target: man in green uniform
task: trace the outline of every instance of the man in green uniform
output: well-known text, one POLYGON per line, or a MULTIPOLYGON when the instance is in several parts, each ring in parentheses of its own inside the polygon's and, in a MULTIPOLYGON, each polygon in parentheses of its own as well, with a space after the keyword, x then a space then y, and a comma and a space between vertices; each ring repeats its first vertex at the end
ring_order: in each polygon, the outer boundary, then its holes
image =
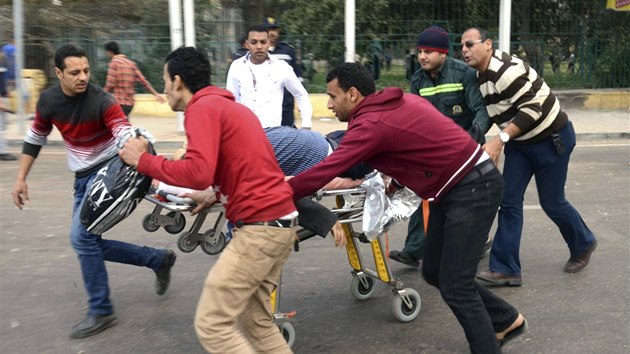
MULTIPOLYGON (((471 135, 475 140, 481 144, 485 143, 484 136, 491 126, 485 103, 477 85, 476 71, 471 69, 466 63, 448 56, 449 46, 449 36, 447 31, 437 26, 433 26, 426 29, 419 35, 417 43, 418 58, 421 68, 413 74, 410 80, 411 92, 428 100, 443 114, 454 121, 471 135)), ((390 258, 413 267, 419 267, 419 262, 423 257, 424 252, 425 236, 422 206, 409 218, 408 233, 403 250, 394 250, 390 252, 390 258)))

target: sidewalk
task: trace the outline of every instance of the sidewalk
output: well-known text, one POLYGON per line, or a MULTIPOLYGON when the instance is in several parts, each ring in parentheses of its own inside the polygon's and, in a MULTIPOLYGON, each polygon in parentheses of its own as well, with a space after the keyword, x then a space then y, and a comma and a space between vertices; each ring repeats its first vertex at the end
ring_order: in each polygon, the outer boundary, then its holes
MULTIPOLYGON (((574 126, 579 141, 593 140, 624 139, 630 138, 630 112, 623 110, 584 110, 568 109, 567 113, 574 126)), ((131 118, 132 124, 149 130, 155 137, 158 144, 166 149, 175 149, 185 138, 185 134, 178 131, 176 118, 144 116, 137 116, 132 113, 131 118)), ((20 131, 20 126, 15 115, 7 114, 9 126, 6 133, 6 137, 12 151, 19 150, 25 133, 20 131)), ((334 118, 313 118, 313 130, 325 134, 332 131, 346 129, 347 124, 339 122, 334 118)), ((49 137, 49 144, 58 145, 62 144, 59 132, 55 128, 49 137)), ((494 125, 488 133, 489 136, 494 136, 499 131, 494 125)), ((29 128, 31 120, 27 120, 24 125, 24 129, 29 128)))

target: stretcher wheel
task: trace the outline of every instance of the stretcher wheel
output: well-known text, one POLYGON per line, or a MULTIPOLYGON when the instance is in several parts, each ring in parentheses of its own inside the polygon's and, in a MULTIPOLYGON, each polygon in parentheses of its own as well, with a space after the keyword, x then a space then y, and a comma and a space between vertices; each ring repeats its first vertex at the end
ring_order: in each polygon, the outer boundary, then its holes
POLYGON ((172 234, 176 234, 180 232, 185 228, 186 224, 186 220, 184 216, 180 213, 174 212, 176 211, 171 211, 166 214, 167 217, 172 218, 175 222, 176 223, 172 225, 168 225, 164 226, 164 228, 167 232, 172 234))
MULTIPOLYGON (((226 243, 226 239, 225 235, 222 231, 217 239, 213 242, 208 242, 204 241, 200 242, 202 250, 206 253, 210 255, 215 255, 221 252, 225 247, 226 243)), ((210 233, 207 237, 213 237, 215 233, 210 233)))
POLYGON ((292 347, 295 341, 296 335, 295 330, 291 323, 287 322, 283 322, 279 327, 280 330, 289 347, 292 347))
POLYGON ((351 292, 354 298, 358 300, 365 300, 371 297, 374 290, 374 280, 370 277, 366 276, 364 278, 366 282, 367 286, 360 280, 359 276, 353 276, 351 284, 351 292))
POLYGON ((403 300, 402 296, 397 294, 394 299, 392 306, 392 310, 394 317, 398 320, 402 322, 409 322, 415 319, 418 315, 421 308, 421 298, 417 291, 410 288, 403 289, 411 302, 411 307, 408 306, 403 300))
POLYGON ((178 239, 177 244, 178 247, 182 252, 189 253, 196 249, 197 245, 198 247, 198 242, 193 240, 192 239, 190 232, 186 231, 187 232, 182 233, 178 239))
POLYGON ((158 230, 160 226, 152 222, 152 214, 146 214, 143 219, 142 222, 142 226, 145 231, 150 232, 154 232, 158 230))

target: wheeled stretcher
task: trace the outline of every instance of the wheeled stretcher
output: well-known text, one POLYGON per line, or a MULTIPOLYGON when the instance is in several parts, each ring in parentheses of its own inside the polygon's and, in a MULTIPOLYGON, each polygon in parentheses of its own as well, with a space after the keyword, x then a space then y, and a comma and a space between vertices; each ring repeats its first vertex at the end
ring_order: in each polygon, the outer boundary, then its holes
MULTIPOLYGON (((391 307, 394 317, 401 322, 409 322, 417 317, 421 308, 421 298, 418 292, 411 288, 405 288, 401 280, 393 276, 389 263, 386 244, 388 235, 384 231, 371 241, 362 233, 354 230, 353 224, 362 222, 365 197, 365 190, 360 187, 351 189, 318 192, 314 198, 320 201, 326 198, 335 198, 335 206, 331 210, 337 217, 345 232, 348 260, 352 269, 351 293, 354 298, 362 301, 370 298, 374 291, 375 279, 390 286, 394 297, 391 307), (374 262, 375 269, 369 269, 359 247, 363 243, 369 243, 374 262)), ((228 242, 223 231, 226 223, 225 213, 222 205, 216 205, 199 213, 189 230, 179 234, 177 245, 182 252, 192 252, 199 244, 205 253, 213 255, 221 252, 228 242), (209 213, 217 214, 213 227, 202 232, 201 228, 209 213)), ((146 215, 143 220, 144 230, 154 232, 161 226, 168 232, 174 234, 183 230, 186 224, 183 212, 193 210, 192 200, 154 191, 144 198, 156 205, 152 213, 146 215), (166 214, 161 213, 166 209, 166 214)), ((289 344, 293 345, 296 335, 294 329, 289 320, 296 314, 295 310, 289 313, 279 312, 281 283, 272 295, 274 319, 289 344)), ((297 231, 296 252, 299 248, 299 243, 317 235, 315 233, 300 227, 297 231)))
POLYGON ((320 192, 315 197, 320 200, 325 197, 335 197, 336 208, 331 209, 337 216, 344 229, 346 238, 346 249, 349 263, 352 268, 351 294, 358 300, 365 300, 370 298, 374 290, 374 279, 379 280, 391 286, 394 297, 391 310, 395 318, 402 322, 408 322, 414 320, 418 315, 421 308, 421 298, 418 292, 411 288, 405 288, 401 280, 393 276, 389 263, 386 244, 388 236, 386 232, 381 233, 374 239, 370 241, 364 234, 354 230, 353 223, 362 222, 365 191, 361 188, 320 192), (375 269, 369 269, 359 247, 361 243, 370 243, 375 269))
MULTIPOLYGON (((203 210, 198 213, 189 230, 180 234, 177 241, 177 245, 180 251, 187 253, 194 251, 199 245, 206 254, 215 255, 219 253, 223 250, 227 243, 226 235, 223 231, 227 221, 225 217, 225 211, 222 205, 216 204, 210 208, 203 210), (201 229, 207 217, 211 213, 218 214, 215 220, 214 227, 208 230, 202 232, 201 229)), ((193 210, 194 202, 191 198, 181 198, 169 193, 152 188, 144 199, 156 205, 152 212, 144 217, 142 223, 143 228, 149 232, 155 232, 162 226, 168 233, 175 234, 180 233, 186 226, 186 217, 181 213, 193 210), (168 212, 162 214, 163 209, 168 212)))

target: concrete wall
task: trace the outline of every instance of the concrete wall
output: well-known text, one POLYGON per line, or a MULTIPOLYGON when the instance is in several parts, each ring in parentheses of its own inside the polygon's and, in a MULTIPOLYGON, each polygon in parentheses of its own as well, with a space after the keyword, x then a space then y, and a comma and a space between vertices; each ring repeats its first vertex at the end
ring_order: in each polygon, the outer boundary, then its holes
MULTIPOLYGON (((554 91, 560 100, 562 108, 580 109, 589 110, 589 109, 606 110, 626 110, 630 109, 630 89, 604 89, 600 90, 568 90, 554 91)), ((136 103, 132 115, 150 116, 159 117, 175 117, 175 112, 174 114, 167 103, 161 104, 155 101, 151 94, 136 94, 136 103)), ((328 95, 321 93, 309 95, 314 110, 313 114, 314 118, 334 118, 333 113, 327 109, 327 105, 328 95)), ((29 107, 28 111, 32 111, 33 107, 29 107)))
MULTIPOLYGON (((151 94, 138 94, 135 96, 136 102, 131 115, 153 116, 158 117, 175 117, 175 113, 172 111, 167 103, 161 104, 156 101, 151 94)), ((326 94, 310 94, 309 97, 313 106, 313 117, 318 118, 327 117, 334 118, 334 114, 326 108, 328 97, 326 94)), ((296 114, 299 118, 299 113, 296 108, 296 114)))
POLYGON ((568 90, 554 91, 559 99, 562 107, 589 110, 587 109, 608 110, 626 110, 630 109, 630 89, 600 89, 598 90, 568 90))
MULTIPOLYGON (((25 92, 25 96, 22 97, 25 111, 26 114, 31 114, 35 112, 36 104, 39 98, 39 94, 46 85, 47 81, 45 74, 42 70, 34 69, 22 69, 22 86, 25 92)), ((8 109, 12 111, 17 111, 17 101, 16 99, 18 92, 17 90, 11 90, 9 93, 8 109)))
MULTIPOLYGON (((567 90, 553 91, 558 97, 563 108, 579 109, 590 110, 588 109, 605 110, 626 110, 630 109, 630 89, 603 89, 599 90, 567 90)), ((136 105, 131 115, 141 115, 161 117, 174 117, 175 115, 167 104, 160 104, 156 102, 150 94, 138 94, 136 97, 136 105)), ((328 95, 321 93, 318 93, 309 95, 314 110, 313 114, 314 118, 334 118, 333 113, 327 109, 327 105, 328 95)))

